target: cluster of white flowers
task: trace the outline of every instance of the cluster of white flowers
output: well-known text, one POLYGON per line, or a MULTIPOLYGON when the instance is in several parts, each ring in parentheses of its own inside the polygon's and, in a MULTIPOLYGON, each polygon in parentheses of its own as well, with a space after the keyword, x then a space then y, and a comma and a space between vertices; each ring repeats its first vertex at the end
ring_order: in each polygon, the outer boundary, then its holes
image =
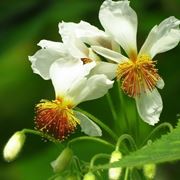
POLYGON ((101 135, 101 131, 96 124, 91 121, 86 116, 79 112, 73 110, 73 108, 82 102, 102 97, 106 94, 109 89, 113 87, 114 78, 121 82, 121 87, 127 95, 135 99, 138 111, 141 118, 151 126, 158 122, 163 106, 161 97, 156 88, 163 88, 164 83, 155 66, 153 59, 155 55, 169 50, 177 46, 180 40, 180 32, 179 27, 180 21, 174 17, 170 17, 161 22, 160 24, 153 27, 139 52, 137 50, 136 40, 137 28, 137 16, 135 12, 130 6, 127 0, 116 1, 109 0, 105 0, 101 6, 99 13, 99 19, 105 31, 100 30, 88 23, 83 21, 79 23, 65 22, 59 23, 59 32, 63 42, 54 42, 46 40, 41 40, 38 45, 42 48, 29 58, 32 64, 32 70, 46 80, 51 80, 54 87, 56 96, 55 100, 51 101, 44 100, 37 105, 36 126, 39 130, 49 133, 59 139, 64 139, 70 133, 75 130, 77 124, 79 124, 84 132, 89 135, 94 136, 101 135), (121 47, 126 54, 121 54, 121 47))

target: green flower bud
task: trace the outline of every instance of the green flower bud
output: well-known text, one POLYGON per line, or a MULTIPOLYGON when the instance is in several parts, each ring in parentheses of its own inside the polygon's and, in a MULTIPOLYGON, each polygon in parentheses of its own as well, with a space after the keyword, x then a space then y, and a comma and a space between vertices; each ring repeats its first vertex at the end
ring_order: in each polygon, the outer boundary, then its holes
POLYGON ((73 151, 68 147, 64 149, 55 161, 51 162, 51 166, 52 166, 54 172, 57 173, 64 171, 68 166, 70 163, 72 159, 73 155, 73 151))
POLYGON ((147 164, 143 166, 143 171, 145 176, 149 179, 154 179, 156 172, 156 165, 154 164, 147 164))
POLYGON ((54 179, 55 180, 63 180, 65 179, 61 176, 59 176, 54 179))
POLYGON ((17 157, 21 150, 24 144, 26 137, 24 133, 20 131, 19 131, 14 134, 13 135, 8 141, 4 148, 3 152, 3 156, 6 161, 8 162, 12 161, 17 157))
POLYGON ((66 180, 78 180, 79 179, 77 175, 73 174, 68 176, 67 175, 66 180))
POLYGON ((85 175, 83 179, 84 180, 96 180, 96 179, 95 175, 91 172, 89 172, 86 174, 85 175))
POLYGON ((58 176, 54 179, 52 180, 80 180, 80 177, 76 174, 70 174, 66 176, 61 175, 59 176, 58 176))
MULTIPOLYGON (((121 174, 122 168, 118 167, 116 168, 110 168, 108 173, 109 175, 109 179, 112 180, 118 180, 121 174)), ((122 155, 120 151, 116 150, 112 152, 110 162, 111 163, 118 161, 122 158, 122 155)))

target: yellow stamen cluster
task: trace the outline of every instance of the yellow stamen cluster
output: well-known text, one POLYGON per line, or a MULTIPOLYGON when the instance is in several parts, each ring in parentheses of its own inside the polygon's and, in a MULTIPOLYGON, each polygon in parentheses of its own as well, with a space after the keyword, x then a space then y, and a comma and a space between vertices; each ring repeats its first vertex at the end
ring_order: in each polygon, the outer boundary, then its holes
POLYGON ((129 59, 129 60, 119 64, 117 69, 117 73, 116 75, 118 80, 121 80, 122 84, 122 88, 126 94, 127 93, 130 97, 135 97, 140 95, 141 93, 149 91, 152 91, 155 87, 157 83, 157 82, 160 78, 158 71, 155 66, 155 64, 156 62, 151 60, 149 56, 145 55, 140 55, 134 60, 129 59))
POLYGON ((68 99, 63 98, 59 98, 59 99, 53 101, 43 100, 36 106, 36 113, 35 120, 36 128, 41 131, 46 133, 49 134, 57 139, 62 140, 63 140, 71 133, 76 129, 76 127, 79 122, 79 121, 74 115, 74 113, 72 109, 73 106, 72 102, 68 99))

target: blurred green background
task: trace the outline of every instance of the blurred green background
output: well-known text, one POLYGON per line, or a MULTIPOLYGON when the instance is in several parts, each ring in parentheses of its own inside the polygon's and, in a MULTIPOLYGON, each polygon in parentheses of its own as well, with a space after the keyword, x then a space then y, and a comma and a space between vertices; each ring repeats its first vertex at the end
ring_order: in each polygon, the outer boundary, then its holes
MULTIPOLYGON (((54 97, 54 91, 50 81, 44 81, 40 76, 33 74, 27 57, 34 54, 38 50, 37 43, 42 39, 46 39, 54 41, 61 41, 58 31, 58 22, 63 21, 79 22, 81 20, 87 21, 96 26, 101 28, 98 18, 98 13, 102 0, 32 0, 18 1, 20 0, 1 0, 0 3, 0 102, 0 150, 1 154, 0 161, 0 180, 42 180, 47 179, 53 174, 49 163, 54 160, 61 151, 61 147, 56 146, 50 142, 43 142, 40 137, 29 135, 22 152, 17 160, 11 163, 4 162, 2 155, 3 147, 10 136, 16 131, 26 128, 34 128, 34 106, 43 98, 52 100, 54 97)), ((159 71, 165 82, 165 88, 160 91, 164 104, 164 108, 161 117, 161 122, 167 121, 175 125, 177 121, 177 117, 180 112, 179 104, 180 98, 180 72, 179 68, 180 64, 179 57, 179 46, 168 52, 157 55, 159 71)), ((132 0, 131 5, 137 13, 139 18, 138 41, 138 46, 141 46, 151 28, 156 24, 158 24, 164 19, 172 15, 180 17, 180 0, 153 0, 149 1, 137 0, 132 0)), ((97 116, 105 121, 110 127, 113 126, 106 98, 104 97, 95 101, 83 103, 81 107, 97 116)), ((92 156, 94 152, 110 152, 113 150, 88 142, 82 142, 73 146, 74 153, 84 160, 89 160, 92 156)), ((178 171, 180 167, 177 162, 169 164, 160 165, 157 177, 158 180, 163 180, 178 179, 180 175, 178 171)), ((140 121, 139 130, 140 137, 136 139, 139 144, 144 137, 145 138, 151 129, 149 126, 140 121)), ((128 105, 129 114, 131 114, 131 109, 128 105)), ((78 133, 70 137, 78 136, 78 133)), ((113 90, 111 92, 113 96, 113 90)))

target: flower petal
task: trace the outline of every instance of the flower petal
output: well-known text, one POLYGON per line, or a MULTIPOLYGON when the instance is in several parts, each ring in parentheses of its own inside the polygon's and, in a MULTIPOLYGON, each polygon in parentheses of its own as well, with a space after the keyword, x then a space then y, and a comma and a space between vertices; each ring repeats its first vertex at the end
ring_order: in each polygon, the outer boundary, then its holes
POLYGON ((132 54, 131 53, 136 54, 137 52, 136 42, 137 26, 137 16, 135 12, 129 5, 129 1, 119 1, 115 2, 110 0, 105 0, 100 9, 99 16, 100 21, 106 32, 113 36, 115 40, 116 41, 121 45, 128 55, 132 54))
POLYGON ((37 45, 44 49, 51 49, 58 52, 63 53, 67 53, 65 48, 63 44, 64 43, 58 42, 57 42, 46 40, 41 40, 37 45))
POLYGON ((179 28, 180 20, 179 20, 172 16, 173 17, 170 17, 161 22, 157 27, 157 25, 153 27, 153 28, 150 32, 145 42, 140 51, 141 54, 148 54, 152 59, 156 54, 161 53, 167 51, 177 46, 180 40, 180 30, 179 28))
POLYGON ((83 114, 77 111, 74 111, 75 116, 80 120, 81 131, 90 136, 102 136, 102 132, 98 125, 96 124, 86 116, 83 114))
POLYGON ((151 92, 145 93, 140 95, 140 96, 136 98, 136 103, 138 112, 143 121, 144 121, 149 124, 152 125, 156 124, 159 120, 160 115, 162 111, 163 105, 161 97, 157 89, 155 89, 151 92))
POLYGON ((111 60, 117 63, 121 63, 123 60, 123 62, 129 59, 127 58, 121 54, 116 52, 100 46, 92 46, 91 48, 98 54, 108 59, 109 60, 111 60))
POLYGON ((106 62, 100 61, 102 62, 97 62, 95 67, 92 69, 90 74, 92 75, 99 74, 105 74, 108 78, 109 79, 114 79, 116 75, 117 65, 117 64, 106 62))
POLYGON ((88 47, 77 37, 75 32, 74 29, 75 28, 77 24, 73 23, 69 23, 61 22, 63 23, 59 23, 59 32, 62 38, 62 40, 64 44, 68 50, 70 54, 74 57, 79 58, 83 58, 88 56, 88 47))
POLYGON ((42 78, 46 80, 50 79, 49 75, 49 71, 50 67, 54 61, 67 55, 67 53, 62 43, 55 42, 44 40, 42 40, 37 44, 43 48, 38 51, 32 56, 30 56, 28 57, 31 63, 32 63, 31 67, 32 67, 34 73, 39 74, 42 78))
POLYGON ((113 81, 110 81, 105 75, 101 74, 99 75, 94 75, 92 76, 88 79, 81 80, 81 82, 79 82, 76 84, 74 83, 73 87, 72 87, 70 92, 68 93, 71 98, 73 98, 73 100, 76 105, 80 103, 81 102, 96 99, 101 97, 105 95, 110 88, 112 88, 113 84, 113 81))
POLYGON ((73 83, 77 82, 82 79, 88 74, 89 74, 90 70, 95 66, 95 62, 85 64, 84 66, 83 63, 81 60, 70 57, 67 56, 56 61, 51 65, 50 72, 50 76, 55 89, 56 95, 56 96, 60 96, 67 93, 68 90, 72 88, 70 87, 74 84, 73 83))
POLYGON ((156 85, 159 89, 163 89, 165 84, 163 79, 161 78, 160 78, 157 83, 156 85))

